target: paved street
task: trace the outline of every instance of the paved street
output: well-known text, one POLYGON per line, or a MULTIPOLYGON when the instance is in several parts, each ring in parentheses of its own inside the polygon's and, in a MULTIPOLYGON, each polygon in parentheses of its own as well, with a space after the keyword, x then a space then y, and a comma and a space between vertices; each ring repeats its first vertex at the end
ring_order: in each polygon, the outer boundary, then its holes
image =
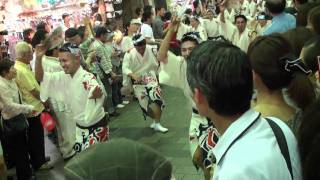
MULTIPOLYGON (((121 115, 117 118, 113 118, 110 124, 110 131, 112 139, 123 137, 135 140, 148 145, 156 149, 170 160, 174 167, 174 174, 177 180, 196 180, 203 179, 201 173, 196 171, 191 162, 191 158, 189 150, 188 137, 189 118, 190 114, 187 106, 187 102, 180 90, 166 86, 161 89, 163 89, 163 93, 166 103, 166 107, 163 114, 162 123, 164 126, 169 128, 169 132, 165 134, 155 132, 149 128, 151 120, 144 121, 142 114, 137 102, 133 102, 128 105, 121 111, 121 115)), ((55 147, 47 140, 46 146, 46 150, 53 160, 55 164, 55 168, 50 171, 37 173, 38 180, 65 180, 63 169, 64 163, 55 147)))

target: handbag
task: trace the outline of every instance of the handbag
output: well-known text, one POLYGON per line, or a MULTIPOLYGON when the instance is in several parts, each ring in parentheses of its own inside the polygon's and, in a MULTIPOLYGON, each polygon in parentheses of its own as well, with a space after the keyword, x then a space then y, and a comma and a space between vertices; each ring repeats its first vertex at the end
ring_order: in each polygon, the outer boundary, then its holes
MULTIPOLYGON (((2 128, 5 135, 7 135, 12 136, 24 131, 28 126, 27 118, 26 118, 25 114, 22 113, 18 115, 9 119, 6 120, 5 121, 1 115, 2 128)), ((20 93, 18 93, 19 95, 19 103, 22 104, 21 101, 20 93)))

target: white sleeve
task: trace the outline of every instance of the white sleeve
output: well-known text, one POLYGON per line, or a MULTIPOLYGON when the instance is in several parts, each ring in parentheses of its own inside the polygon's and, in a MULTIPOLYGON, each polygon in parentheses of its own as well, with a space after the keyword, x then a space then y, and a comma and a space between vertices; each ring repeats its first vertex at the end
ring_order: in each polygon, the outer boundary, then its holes
POLYGON ((182 89, 184 88, 184 84, 182 84, 186 81, 182 80, 186 77, 185 70, 183 64, 184 63, 182 58, 173 54, 173 53, 169 51, 167 56, 168 60, 167 63, 160 63, 160 69, 159 78, 159 82, 162 84, 168 85, 173 87, 177 87, 182 89))
POLYGON ((132 73, 132 71, 130 67, 131 56, 130 53, 126 53, 124 56, 123 60, 122 69, 123 75, 127 76, 128 74, 132 73))
POLYGON ((201 27, 199 31, 201 32, 199 32, 201 40, 203 41, 207 41, 208 38, 207 33, 204 27, 201 27))
POLYGON ((232 41, 232 35, 234 31, 235 27, 229 20, 225 19, 225 23, 221 22, 220 23, 219 30, 219 34, 223 35, 226 38, 231 41, 232 41))
POLYGON ((177 32, 176 40, 177 38, 177 40, 181 40, 184 34, 191 31, 191 27, 187 25, 185 25, 185 24, 181 22, 177 32))
POLYGON ((10 95, 10 91, 6 88, 4 88, 0 87, 1 91, 0 96, 0 103, 2 107, 1 109, 6 116, 3 117, 7 119, 8 119, 13 117, 22 113, 26 114, 32 111, 34 107, 31 105, 20 104, 18 103, 13 102, 12 98, 10 95))
POLYGON ((52 72, 54 73, 44 72, 44 74, 43 79, 40 86, 40 98, 42 102, 45 102, 49 97, 52 94, 58 93, 57 89, 58 90, 61 90, 67 88, 65 87, 67 78, 66 74, 62 71, 63 72, 52 72))
POLYGON ((146 38, 153 38, 153 33, 152 28, 146 27, 145 25, 145 27, 141 29, 141 34, 146 38))

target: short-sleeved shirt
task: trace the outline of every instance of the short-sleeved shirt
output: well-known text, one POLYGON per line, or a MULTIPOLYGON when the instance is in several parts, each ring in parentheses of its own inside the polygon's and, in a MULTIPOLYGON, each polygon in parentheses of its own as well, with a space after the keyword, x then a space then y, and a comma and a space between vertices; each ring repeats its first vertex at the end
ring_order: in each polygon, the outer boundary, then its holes
MULTIPOLYGON (((16 82, 21 92, 22 98, 25 103, 31 105, 35 107, 34 110, 38 113, 33 115, 37 115, 43 111, 44 109, 42 102, 31 94, 31 91, 35 90, 40 92, 40 87, 35 77, 35 75, 32 71, 30 65, 20 62, 22 61, 17 60, 14 66, 17 71, 16 82)), ((32 116, 31 114, 28 116, 32 116)))
POLYGON ((151 38, 151 40, 154 40, 154 36, 153 32, 152 27, 148 24, 143 23, 141 27, 141 35, 146 38, 151 38))
MULTIPOLYGON (((41 85, 48 87, 43 90, 48 92, 54 93, 62 89, 64 90, 64 97, 66 101, 69 105, 73 115, 75 122, 81 126, 88 127, 93 125, 100 121, 105 116, 105 112, 103 108, 104 96, 100 98, 96 99, 90 99, 95 88, 99 86, 97 81, 94 75, 86 71, 81 67, 79 68, 73 77, 63 72, 57 72, 51 73, 45 72, 43 80, 41 85)), ((48 93, 44 92, 42 93, 48 93)))
POLYGON ((268 35, 276 32, 279 33, 283 33, 287 31, 296 27, 296 19, 293 15, 285 13, 283 13, 278 15, 274 17, 273 16, 272 22, 269 26, 269 27, 266 28, 262 34, 264 35, 268 35))
POLYGON ((154 21, 153 26, 153 28, 154 38, 158 39, 162 39, 163 37, 163 26, 164 22, 162 21, 161 17, 157 16, 154 21))
MULTIPOLYGON (((281 152, 275 136, 269 124, 266 119, 262 118, 260 114, 251 108, 243 114, 230 125, 222 135, 213 151, 216 158, 216 166, 213 179, 218 180, 222 180, 226 179, 230 180, 249 179, 262 179, 267 180, 271 179, 292 180, 285 160, 281 152)), ((285 123, 278 119, 274 118, 269 118, 277 124, 281 129, 286 139, 292 166, 293 180, 301 180, 301 173, 300 160, 297 147, 297 142, 291 130, 285 123)))

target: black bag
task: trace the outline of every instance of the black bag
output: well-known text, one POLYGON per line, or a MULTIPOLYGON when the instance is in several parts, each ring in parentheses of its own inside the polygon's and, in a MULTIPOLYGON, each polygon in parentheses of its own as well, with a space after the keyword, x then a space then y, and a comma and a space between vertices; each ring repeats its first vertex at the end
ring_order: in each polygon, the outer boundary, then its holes
MULTIPOLYGON (((5 120, 1 116, 2 128, 2 129, 5 135, 10 136, 15 135, 21 132, 25 131, 25 130, 28 126, 28 124, 27 119, 25 115, 21 113, 21 114, 18 115, 9 119, 5 120)), ((21 103, 20 92, 19 94, 19 99, 20 105, 21 103)))
POLYGON ((10 136, 15 135, 21 132, 25 131, 25 130, 28 126, 27 119, 25 115, 21 113, 21 114, 18 115, 14 117, 7 120, 4 120, 2 117, 2 125, 3 131, 5 135, 9 135, 10 136))

